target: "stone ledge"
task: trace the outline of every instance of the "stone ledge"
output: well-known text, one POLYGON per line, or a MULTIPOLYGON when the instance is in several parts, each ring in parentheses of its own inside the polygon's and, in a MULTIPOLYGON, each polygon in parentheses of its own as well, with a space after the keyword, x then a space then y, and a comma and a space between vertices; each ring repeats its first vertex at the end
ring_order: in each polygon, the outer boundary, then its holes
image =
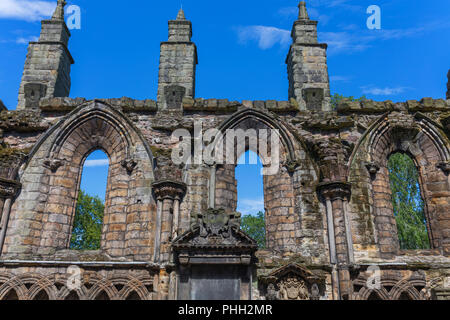
POLYGON ((86 99, 82 98, 57 97, 53 98, 45 98, 40 100, 39 106, 42 111, 49 112, 53 112, 57 111, 64 112, 72 111, 73 110, 82 104, 86 102, 86 99))
POLYGON ((99 99, 99 100, 112 106, 121 109, 125 112, 157 112, 157 105, 156 101, 148 99, 144 100, 136 100, 126 97, 110 99, 99 99))
POLYGON ((262 101, 253 101, 245 100, 241 102, 235 101, 230 101, 226 99, 204 99, 200 98, 194 99, 187 97, 183 98, 183 110, 186 111, 221 112, 225 113, 238 111, 238 107, 242 107, 267 110, 273 112, 296 112, 300 111, 299 106, 296 100, 292 99, 289 101, 278 101, 272 100, 262 101))
POLYGON ((11 111, 4 111, 0 112, 0 129, 7 131, 27 132, 44 131, 49 128, 49 124, 42 121, 40 113, 36 111, 24 110, 13 110, 11 111))
POLYGON ((434 111, 450 111, 450 100, 426 98, 419 101, 411 100, 404 102, 395 103, 389 100, 385 101, 375 101, 371 100, 357 101, 344 100, 337 105, 337 113, 380 113, 389 112, 395 110, 408 110, 414 112, 423 111, 421 112, 434 111))

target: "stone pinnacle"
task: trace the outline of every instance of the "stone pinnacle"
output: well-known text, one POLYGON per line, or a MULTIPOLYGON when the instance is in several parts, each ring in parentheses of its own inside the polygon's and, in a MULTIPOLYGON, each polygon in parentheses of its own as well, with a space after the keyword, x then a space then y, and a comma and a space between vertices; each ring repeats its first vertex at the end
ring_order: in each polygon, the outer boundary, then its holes
POLYGON ((298 6, 299 8, 299 15, 298 19, 301 20, 309 20, 309 18, 306 7, 306 3, 305 1, 301 1, 298 6))
POLYGON ((58 0, 57 5, 57 6, 54 13, 53 12, 52 20, 64 20, 64 8, 66 4, 67 4, 65 0, 58 0))
POLYGON ((183 9, 180 9, 180 11, 178 13, 176 20, 186 20, 185 15, 183 9))

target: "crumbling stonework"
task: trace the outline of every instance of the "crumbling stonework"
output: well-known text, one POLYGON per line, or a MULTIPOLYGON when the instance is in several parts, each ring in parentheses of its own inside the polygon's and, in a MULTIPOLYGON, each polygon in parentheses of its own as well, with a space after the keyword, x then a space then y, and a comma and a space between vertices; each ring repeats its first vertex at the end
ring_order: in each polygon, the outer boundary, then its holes
MULTIPOLYGON (((334 108, 330 104, 325 45, 317 44, 317 23, 308 19, 305 4, 301 2, 299 19, 294 26, 294 42, 287 60, 290 83, 289 101, 235 101, 195 98, 196 46, 191 40, 191 25, 182 12, 170 24, 169 40, 161 45, 160 85, 157 100, 68 98, 68 92, 56 88, 67 87, 68 64, 60 62, 57 80, 39 76, 42 60, 29 57, 23 81, 32 83, 39 96, 21 94, 17 111, 8 111, 0 105, 0 299, 156 299, 195 298, 200 286, 208 286, 209 277, 233 287, 223 279, 232 276, 242 284, 238 291, 229 291, 229 298, 254 299, 329 300, 406 299, 449 299, 450 267, 450 100, 428 98, 407 102, 343 101, 334 108), (211 163, 178 166, 171 162, 172 150, 181 144, 172 137, 173 130, 184 129, 192 133, 197 121, 202 121, 204 133, 209 129, 278 130, 275 137, 280 143, 279 171, 263 178, 266 222, 267 249, 256 251, 255 243, 239 229, 240 220, 236 210, 238 196, 234 165, 211 163), (412 157, 418 169, 425 207, 431 250, 400 251, 386 163, 393 152, 404 152, 412 157), (100 251, 80 252, 68 250, 83 163, 87 156, 96 149, 105 150, 110 162, 100 251), (188 270, 207 277, 192 282, 188 270), (380 275, 373 286, 374 275, 380 275)), ((68 33, 59 15, 65 1, 58 1, 59 5, 53 19, 43 24, 42 41, 46 37, 47 25, 54 26, 52 44, 29 44, 32 55, 41 49, 44 56, 55 49, 67 58, 68 33)), ((266 167, 271 150, 265 155, 256 149, 266 167)))

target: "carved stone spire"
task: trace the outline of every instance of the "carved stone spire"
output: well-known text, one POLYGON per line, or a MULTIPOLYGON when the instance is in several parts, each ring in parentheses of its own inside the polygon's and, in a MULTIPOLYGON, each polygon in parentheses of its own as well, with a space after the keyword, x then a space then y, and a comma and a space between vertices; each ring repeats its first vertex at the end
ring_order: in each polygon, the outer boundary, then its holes
POLYGON ((181 8, 178 13, 176 20, 186 20, 184 12, 182 8, 181 8))
POLYGON ((309 18, 306 7, 306 3, 305 1, 301 1, 298 6, 299 8, 299 14, 298 19, 301 20, 309 20, 309 18))
POLYGON ((64 20, 64 8, 66 5, 67 4, 65 0, 58 0, 57 5, 57 6, 54 13, 52 17, 52 20, 64 20))

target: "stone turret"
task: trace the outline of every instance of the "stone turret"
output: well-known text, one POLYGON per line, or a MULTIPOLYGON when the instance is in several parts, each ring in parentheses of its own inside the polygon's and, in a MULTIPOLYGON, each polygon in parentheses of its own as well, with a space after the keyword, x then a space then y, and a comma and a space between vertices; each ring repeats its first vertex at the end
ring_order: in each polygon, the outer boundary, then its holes
POLYGON ((330 110, 330 91, 326 52, 327 48, 327 44, 322 44, 318 43, 317 34, 317 21, 310 20, 307 11, 305 2, 301 1, 299 5, 299 14, 298 19, 294 24, 291 34, 293 41, 286 60, 288 70, 289 88, 289 97, 298 101, 301 110, 330 110))
POLYGON ((58 0, 57 6, 51 20, 43 20, 41 23, 41 33, 38 41, 29 43, 28 51, 19 92, 18 103, 17 109, 31 108, 36 109, 39 105, 39 100, 43 98, 61 97, 65 97, 69 96, 71 83, 70 76, 70 68, 74 61, 68 49, 68 42, 71 35, 64 20, 64 7, 67 3, 63 0, 58 0))
POLYGON ((181 109, 181 103, 184 96, 195 98, 195 80, 196 66, 198 62, 196 45, 191 41, 192 33, 192 23, 185 18, 184 10, 180 9, 177 18, 168 22, 169 28, 169 33, 168 42, 161 42, 160 55, 159 80, 157 99, 159 109, 181 109))

